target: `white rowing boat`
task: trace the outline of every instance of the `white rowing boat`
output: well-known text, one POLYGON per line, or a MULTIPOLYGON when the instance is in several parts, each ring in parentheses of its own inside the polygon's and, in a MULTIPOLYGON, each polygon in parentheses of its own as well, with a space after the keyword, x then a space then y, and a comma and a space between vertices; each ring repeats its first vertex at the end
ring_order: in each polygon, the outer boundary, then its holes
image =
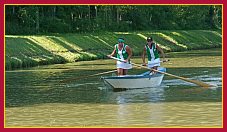
MULTIPOLYGON (((157 72, 154 74, 150 74, 150 71, 147 71, 147 72, 137 75, 132 75, 116 76, 102 77, 103 81, 104 79, 105 84, 107 84, 113 87, 114 88, 124 88, 128 89, 135 88, 140 88, 155 87, 160 85, 163 79, 164 76, 165 75, 158 72, 157 72)), ((162 67, 159 67, 157 71, 166 72, 166 68, 162 67)))

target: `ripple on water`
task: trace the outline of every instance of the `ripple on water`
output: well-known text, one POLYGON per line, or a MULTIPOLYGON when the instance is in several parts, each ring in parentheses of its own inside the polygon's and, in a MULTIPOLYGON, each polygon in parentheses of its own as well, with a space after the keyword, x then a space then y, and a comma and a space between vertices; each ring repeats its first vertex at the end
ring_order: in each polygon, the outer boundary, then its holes
POLYGON ((67 84, 66 87, 69 88, 77 87, 89 85, 97 85, 101 83, 80 83, 78 84, 74 83, 70 83, 72 84, 67 84))

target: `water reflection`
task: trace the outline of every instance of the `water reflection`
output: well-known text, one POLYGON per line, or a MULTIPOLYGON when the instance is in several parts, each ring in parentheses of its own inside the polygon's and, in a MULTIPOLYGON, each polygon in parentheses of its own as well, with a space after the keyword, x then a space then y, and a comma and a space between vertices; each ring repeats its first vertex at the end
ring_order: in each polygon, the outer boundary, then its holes
MULTIPOLYGON (((102 81, 98 78, 91 78, 80 80, 76 80, 72 82, 66 83, 60 83, 60 81, 69 76, 76 76, 81 73, 94 73, 91 71, 85 70, 87 71, 80 70, 80 72, 76 71, 50 72, 6 72, 6 107, 16 106, 20 106, 36 104, 45 103, 58 103, 56 102, 65 103, 116 103, 116 104, 124 102, 127 103, 157 102, 178 101, 190 100, 207 101, 221 101, 221 97, 222 79, 220 75, 220 68, 214 68, 205 73, 207 75, 201 74, 205 72, 198 72, 196 76, 193 72, 193 78, 189 79, 197 79, 218 86, 212 89, 206 89, 198 87, 194 84, 182 81, 182 80, 170 78, 166 75, 161 86, 153 88, 149 88, 128 90, 121 90, 116 92, 111 88, 105 86, 102 81)), ((200 68, 201 71, 207 71, 207 68, 200 68)), ((174 69, 169 68, 169 72, 173 72, 174 69)), ((190 71, 190 69, 185 68, 184 71, 190 71)), ((177 72, 180 74, 182 72, 177 72)), ((187 74, 190 72, 186 72, 187 74)))
MULTIPOLYGON (((186 77, 191 79, 200 80, 216 86, 215 88, 208 89, 202 88, 190 83, 177 79, 165 76, 161 86, 152 88, 136 89, 131 90, 129 89, 116 92, 111 88, 105 86, 99 76, 85 79, 79 79, 64 83, 59 82, 68 78, 77 78, 81 76, 93 74, 108 71, 114 67, 114 62, 106 61, 100 61, 84 62, 85 64, 81 65, 76 63, 61 65, 55 65, 32 68, 27 70, 9 71, 6 72, 6 101, 6 127, 18 126, 49 127, 86 127, 88 126, 103 127, 165 127, 178 126, 183 127, 206 126, 221 127, 222 123, 222 67, 199 67, 195 69, 194 67, 168 67, 167 72, 180 76, 186 77), (99 63, 96 65, 90 66, 94 63, 99 63)), ((144 72, 142 69, 134 69, 128 74, 136 74, 144 72)), ((110 73, 105 76, 110 76, 110 73)))

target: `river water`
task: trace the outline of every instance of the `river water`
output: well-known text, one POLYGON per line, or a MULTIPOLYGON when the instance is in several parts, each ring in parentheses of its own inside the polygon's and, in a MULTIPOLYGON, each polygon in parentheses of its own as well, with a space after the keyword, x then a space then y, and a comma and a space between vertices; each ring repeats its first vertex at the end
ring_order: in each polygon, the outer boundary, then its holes
MULTIPOLYGON (((6 71, 5 88, 5 127, 153 127, 222 127, 223 120, 222 115, 222 49, 216 49, 214 50, 202 50, 174 53, 167 54, 170 61, 161 65, 167 68, 167 72, 175 75, 205 82, 214 86, 210 88, 203 88, 187 82, 165 75, 162 83, 160 87, 117 91, 105 85, 99 76, 84 78, 84 76, 114 70, 115 66, 114 60, 101 60, 51 65, 11 71, 6 71)), ((133 74, 144 73, 145 69, 135 68, 129 71, 129 74, 133 74)), ((141 64, 141 58, 132 58, 133 63, 141 64)), ((110 76, 116 73, 109 73, 101 76, 110 76)))

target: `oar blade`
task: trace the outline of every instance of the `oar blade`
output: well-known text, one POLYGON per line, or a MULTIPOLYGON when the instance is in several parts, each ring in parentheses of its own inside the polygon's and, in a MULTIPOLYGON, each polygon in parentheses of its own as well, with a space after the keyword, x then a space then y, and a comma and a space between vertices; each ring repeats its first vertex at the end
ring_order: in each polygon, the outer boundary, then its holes
MULTIPOLYGON (((205 88, 214 87, 214 86, 203 82, 198 80, 187 80, 187 81, 192 83, 197 84, 197 85, 205 88)), ((186 80, 185 79, 185 81, 186 81, 186 80)))
POLYGON ((205 88, 214 87, 214 86, 198 80, 193 80, 183 77, 174 75, 169 73, 163 72, 157 71, 159 70, 154 70, 154 71, 164 74, 177 78, 185 81, 188 82, 192 83, 205 88))

